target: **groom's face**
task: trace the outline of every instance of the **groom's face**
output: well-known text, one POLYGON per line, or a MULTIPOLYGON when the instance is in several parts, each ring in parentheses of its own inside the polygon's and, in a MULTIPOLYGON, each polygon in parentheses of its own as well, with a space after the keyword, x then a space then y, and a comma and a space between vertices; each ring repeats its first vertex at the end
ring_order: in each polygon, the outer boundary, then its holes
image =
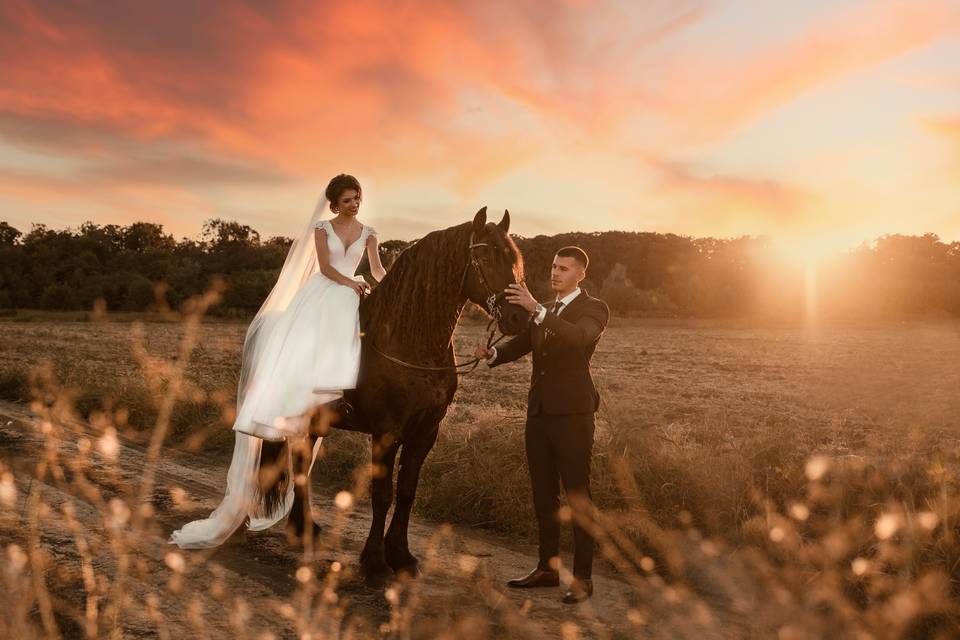
POLYGON ((551 286, 553 291, 557 293, 567 293, 574 290, 585 277, 584 267, 574 257, 567 257, 555 256, 551 269, 551 286))

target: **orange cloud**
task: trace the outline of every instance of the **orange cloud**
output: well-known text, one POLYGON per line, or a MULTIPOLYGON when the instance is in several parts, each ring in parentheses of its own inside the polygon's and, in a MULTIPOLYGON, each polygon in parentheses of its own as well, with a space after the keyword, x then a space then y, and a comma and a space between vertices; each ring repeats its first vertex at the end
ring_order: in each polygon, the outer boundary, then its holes
POLYGON ((926 129, 931 132, 960 142, 960 115, 955 116, 948 116, 932 117, 924 119, 922 123, 926 129))
POLYGON ((806 189, 773 180, 710 173, 682 163, 649 157, 645 162, 656 177, 655 188, 661 196, 674 203, 683 220, 683 226, 693 225, 717 233, 738 235, 744 233, 769 233, 776 229, 783 230, 795 229, 810 224, 809 216, 820 198, 806 189))
MULTIPOLYGON (((10 55, 0 58, 2 112, 9 117, 35 117, 80 129, 90 128, 144 143, 176 140, 268 162, 294 174, 309 174, 325 157, 340 156, 344 164, 407 169, 414 153, 382 144, 391 139, 418 139, 443 147, 427 166, 446 167, 467 144, 483 146, 486 133, 494 140, 481 155, 494 156, 504 137, 548 135, 543 118, 562 118, 584 128, 605 124, 608 111, 623 109, 617 88, 619 70, 644 42, 654 42, 697 17, 703 1, 649 3, 627 19, 610 4, 570 3, 545 9, 533 0, 495 7, 470 3, 398 3, 381 0, 327 3, 287 2, 271 5, 177 5, 92 7, 80 11, 67 6, 14 3, 2 9, 0 34, 10 55), (480 104, 488 116, 475 127, 462 117, 464 92, 495 97, 480 104), (515 108, 529 110, 533 116, 517 122, 515 108)), ((53 144, 84 143, 76 152, 110 152, 105 138, 72 135, 53 144)), ((49 136, 28 129, 13 133, 21 144, 32 134, 40 145, 52 144, 49 136)))
POLYGON ((888 0, 868 4, 839 16, 829 16, 809 30, 770 50, 749 52, 748 57, 732 58, 720 52, 709 52, 709 56, 664 66, 659 77, 665 90, 659 113, 676 120, 680 137, 695 140, 709 140, 728 134, 733 130, 809 91, 927 44, 946 34, 960 30, 960 11, 952 0, 931 0, 923 3, 910 0, 888 0))
MULTIPOLYGON (((946 170, 946 179, 951 181, 955 186, 957 176, 960 176, 960 115, 953 115, 922 118, 920 123, 923 129, 947 141, 952 147, 955 152, 946 170)), ((950 211, 950 216, 955 220, 959 212, 950 211)), ((960 197, 954 199, 960 202, 960 197)))

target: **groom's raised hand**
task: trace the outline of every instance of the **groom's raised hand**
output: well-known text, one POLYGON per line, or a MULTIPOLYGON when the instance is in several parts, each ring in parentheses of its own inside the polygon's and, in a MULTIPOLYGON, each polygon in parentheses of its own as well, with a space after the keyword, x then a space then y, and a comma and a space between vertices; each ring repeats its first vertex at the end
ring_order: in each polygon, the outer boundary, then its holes
POLYGON ((530 313, 534 313, 537 303, 524 282, 514 284, 510 284, 505 290, 507 301, 522 307, 530 313))

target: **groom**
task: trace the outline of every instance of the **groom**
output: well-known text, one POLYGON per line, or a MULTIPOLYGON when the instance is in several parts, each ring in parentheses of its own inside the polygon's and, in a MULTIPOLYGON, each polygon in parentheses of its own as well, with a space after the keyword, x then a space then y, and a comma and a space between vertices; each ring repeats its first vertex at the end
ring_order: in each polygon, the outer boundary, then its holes
POLYGON ((571 246, 560 249, 555 256, 551 270, 551 285, 557 298, 547 307, 538 303, 523 283, 512 285, 506 290, 508 301, 526 308, 533 318, 529 328, 499 348, 477 347, 477 356, 486 358, 490 368, 511 362, 533 351, 533 365, 525 431, 525 443, 539 533, 539 564, 528 576, 508 581, 507 586, 514 588, 559 586, 560 488, 558 480, 562 480, 573 515, 575 547, 573 573, 574 578, 562 599, 567 604, 582 602, 593 594, 591 577, 594 541, 590 533, 580 525, 580 518, 590 521, 593 508, 589 484, 595 413, 599 405, 599 396, 590 375, 590 359, 609 319, 608 305, 579 288, 589 263, 588 255, 580 248, 571 246))

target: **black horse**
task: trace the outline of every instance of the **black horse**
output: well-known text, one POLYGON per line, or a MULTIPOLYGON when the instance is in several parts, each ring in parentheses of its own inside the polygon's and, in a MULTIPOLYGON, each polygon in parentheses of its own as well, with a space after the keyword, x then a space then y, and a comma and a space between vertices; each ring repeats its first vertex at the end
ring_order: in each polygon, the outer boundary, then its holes
MULTIPOLYGON (((360 304, 360 322, 363 335, 357 388, 348 392, 332 427, 371 434, 372 466, 372 525, 360 559, 365 578, 377 583, 396 573, 418 574, 418 560, 409 552, 408 523, 422 466, 437 437, 440 424, 457 389, 458 378, 453 347, 453 333, 468 299, 490 312, 502 333, 514 336, 526 328, 530 315, 522 308, 507 302, 503 293, 507 285, 523 279, 522 255, 508 234, 510 219, 507 211, 499 223, 488 223, 485 206, 471 222, 430 233, 401 253, 382 282, 360 304), (398 451, 401 457, 397 481, 397 503, 389 527, 385 533, 386 515, 393 501, 393 470, 398 451)), ((301 537, 313 522, 310 511, 309 482, 297 482, 287 529, 301 537)), ((290 480, 281 473, 261 474, 262 506, 268 512, 276 507, 290 480)), ((295 474, 305 474, 315 439, 322 435, 329 421, 325 420, 293 454, 295 474)), ((261 452, 261 469, 284 468, 283 443, 264 442, 261 452)))

